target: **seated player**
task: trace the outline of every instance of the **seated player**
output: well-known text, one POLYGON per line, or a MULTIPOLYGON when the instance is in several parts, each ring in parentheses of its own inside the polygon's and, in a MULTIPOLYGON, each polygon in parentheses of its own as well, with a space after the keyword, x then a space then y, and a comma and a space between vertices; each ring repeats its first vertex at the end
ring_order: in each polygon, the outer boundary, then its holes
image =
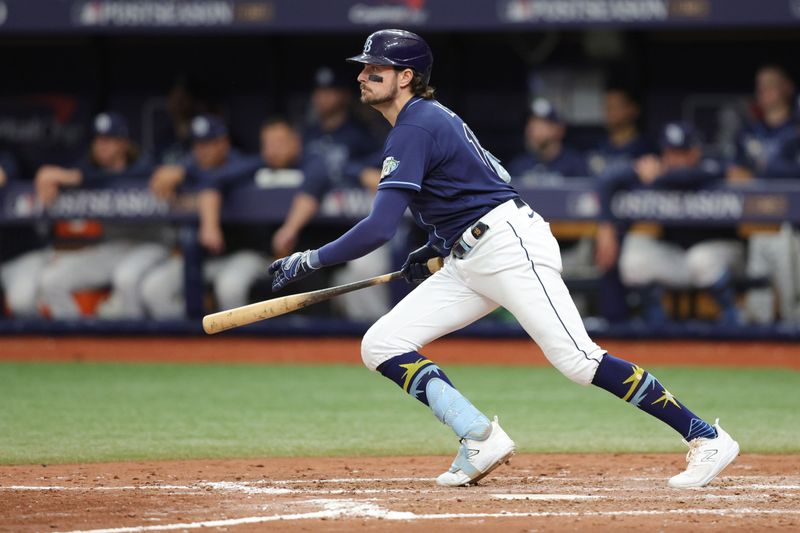
POLYGON ((561 180, 566 177, 588 177, 589 173, 583 155, 564 144, 566 126, 552 103, 542 98, 537 98, 532 102, 525 132, 526 152, 517 156, 508 163, 507 169, 511 177, 523 184, 535 184, 561 180))
POLYGON ((793 114, 792 104, 795 88, 791 79, 783 68, 773 65, 760 68, 756 75, 755 97, 759 116, 747 123, 738 134, 735 156, 726 173, 730 181, 746 181, 753 178, 787 177, 787 171, 791 173, 791 165, 786 167, 783 154, 792 148, 785 145, 795 142, 798 137, 798 123, 793 114))
MULTIPOLYGON (((722 322, 731 325, 738 323, 732 284, 733 275, 743 270, 744 245, 736 238, 736 228, 682 225, 677 227, 670 226, 663 228, 660 235, 631 230, 624 236, 619 259, 619 269, 623 284, 640 290, 645 297, 645 317, 654 325, 663 324, 666 319, 661 304, 663 288, 707 288, 720 305, 722 322)), ((625 172, 619 173, 615 178, 626 189, 699 190, 723 183, 723 166, 715 160, 703 158, 700 142, 692 125, 672 121, 663 128, 660 156, 644 156, 625 172)), ((606 206, 610 195, 604 195, 606 206)))
POLYGON ((596 148, 590 151, 588 161, 588 166, 591 173, 597 176, 612 173, 627 167, 635 160, 645 155, 658 153, 657 147, 639 131, 638 123, 641 113, 640 105, 631 91, 622 87, 612 87, 606 90, 604 98, 604 113, 607 136, 596 148))
MULTIPOLYGON (((198 191, 198 209, 200 218, 199 241, 210 257, 203 264, 204 279, 212 285, 218 307, 225 310, 247 304, 250 288, 268 263, 262 254, 252 249, 233 246, 232 236, 223 234, 220 218, 222 197, 215 188, 224 183, 232 184, 240 179, 251 178, 261 164, 259 156, 245 156, 232 147, 225 123, 218 117, 211 115, 201 115, 191 120, 192 156, 180 165, 165 165, 156 170, 150 182, 155 193, 165 198, 173 198, 180 185, 198 191)), ((159 319, 178 319, 186 316, 184 289, 184 257, 174 255, 147 275, 141 285, 141 297, 150 316, 159 319)))
MULTIPOLYGON (((111 285, 120 298, 132 297, 136 306, 135 282, 129 283, 125 276, 119 276, 120 268, 127 272, 143 272, 162 259, 161 255, 153 253, 150 240, 159 238, 161 225, 133 225, 111 222, 80 221, 56 223, 56 236, 78 240, 56 250, 47 249, 27 253, 16 260, 25 266, 18 283, 32 284, 36 288, 28 292, 30 300, 25 304, 25 309, 37 308, 37 299, 48 308, 51 318, 70 320, 80 318, 81 312, 74 298, 74 291, 102 288, 111 285)), ((54 204, 63 189, 79 187, 113 187, 121 183, 128 185, 137 180, 145 180, 152 168, 149 158, 140 155, 130 136, 126 119, 117 112, 105 112, 96 116, 93 125, 94 136, 88 156, 71 167, 48 165, 41 167, 34 178, 38 201, 47 206, 54 204)))

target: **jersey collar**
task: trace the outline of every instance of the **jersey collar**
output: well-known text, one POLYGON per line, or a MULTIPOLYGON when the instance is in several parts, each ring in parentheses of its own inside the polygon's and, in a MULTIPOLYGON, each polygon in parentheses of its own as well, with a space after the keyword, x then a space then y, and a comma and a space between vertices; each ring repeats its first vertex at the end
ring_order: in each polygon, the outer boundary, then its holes
POLYGON ((404 106, 398 114, 395 124, 400 121, 401 118, 411 106, 420 101, 423 100, 421 97, 415 96, 410 99, 404 106))

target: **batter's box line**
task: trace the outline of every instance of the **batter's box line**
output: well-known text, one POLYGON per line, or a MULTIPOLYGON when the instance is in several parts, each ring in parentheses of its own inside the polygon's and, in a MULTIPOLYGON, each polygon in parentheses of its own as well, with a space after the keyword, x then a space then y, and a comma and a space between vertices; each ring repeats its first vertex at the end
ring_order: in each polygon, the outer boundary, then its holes
POLYGON ((89 530, 75 530, 61 533, 141 533, 151 531, 161 531, 228 527, 247 524, 255 524, 286 520, 336 519, 336 518, 377 519, 397 521, 509 518, 593 517, 626 517, 672 515, 678 514, 683 515, 740 516, 755 515, 800 515, 800 510, 758 509, 688 509, 613 511, 598 511, 528 512, 470 513, 418 514, 410 512, 401 512, 385 509, 371 502, 348 500, 319 501, 323 506, 323 510, 314 512, 251 517, 170 524, 97 529, 89 530))

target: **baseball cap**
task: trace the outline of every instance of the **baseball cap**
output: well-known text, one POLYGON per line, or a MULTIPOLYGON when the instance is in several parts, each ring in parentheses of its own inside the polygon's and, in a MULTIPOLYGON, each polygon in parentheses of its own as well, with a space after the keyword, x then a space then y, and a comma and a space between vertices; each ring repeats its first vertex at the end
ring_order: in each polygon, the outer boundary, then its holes
POLYGON ((692 125, 684 122, 669 122, 664 127, 661 136, 660 144, 662 149, 672 148, 673 149, 687 149, 699 144, 699 138, 695 129, 692 125))
POLYGON ((534 98, 530 105, 530 116, 546 120, 557 123, 562 123, 561 117, 556 110, 554 105, 548 100, 544 98, 534 98))
POLYGON ((127 120, 120 114, 116 112, 102 112, 95 117, 93 124, 93 132, 95 136, 103 136, 125 138, 129 138, 129 132, 127 120))
POLYGON ((334 68, 328 66, 324 66, 316 69, 314 76, 314 88, 352 89, 356 83, 356 75, 348 75, 340 69, 334 68))
POLYGON ((190 126, 192 141, 208 141, 223 137, 228 135, 228 131, 222 119, 214 115, 204 114, 195 117, 192 121, 190 126))

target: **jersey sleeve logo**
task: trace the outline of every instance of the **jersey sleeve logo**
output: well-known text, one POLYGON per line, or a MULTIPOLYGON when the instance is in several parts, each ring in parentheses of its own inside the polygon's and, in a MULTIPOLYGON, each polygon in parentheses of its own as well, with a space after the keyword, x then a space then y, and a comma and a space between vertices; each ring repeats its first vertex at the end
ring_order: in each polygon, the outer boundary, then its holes
POLYGON ((391 156, 387 156, 383 161, 382 170, 380 178, 382 180, 386 177, 390 175, 399 167, 400 161, 391 156))

